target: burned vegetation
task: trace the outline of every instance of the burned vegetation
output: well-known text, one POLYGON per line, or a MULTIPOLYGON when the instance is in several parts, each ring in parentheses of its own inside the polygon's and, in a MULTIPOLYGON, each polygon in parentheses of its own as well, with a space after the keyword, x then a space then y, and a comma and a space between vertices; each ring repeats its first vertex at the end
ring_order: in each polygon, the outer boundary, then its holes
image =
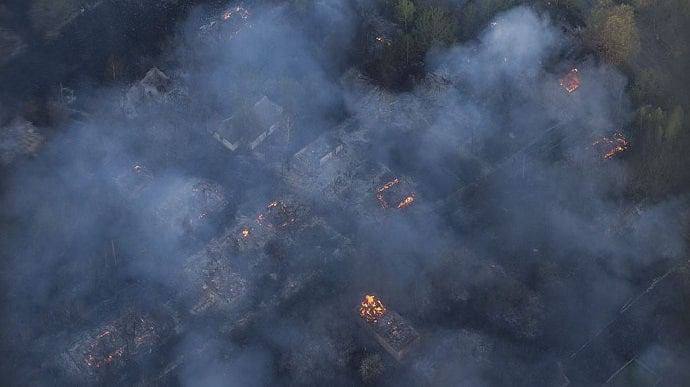
MULTIPOLYGON (((0 239, 2 255, 1 379, 12 385, 530 385, 683 385, 687 380, 690 277, 685 250, 688 210, 684 197, 648 198, 632 165, 650 148, 638 126, 651 120, 658 126, 665 113, 631 114, 638 90, 628 82, 634 48, 631 42, 601 40, 613 24, 629 40, 636 34, 620 24, 631 16, 628 6, 601 1, 587 20, 575 7, 548 1, 491 11, 479 1, 365 0, 301 1, 190 1, 114 2, 88 0, 29 3, 0 9, 0 71, 17 72, 47 58, 33 51, 59 52, 48 80, 36 73, 33 85, 0 73, 0 81, 12 81, 11 92, 0 91, 0 239), (4 28, 8 15, 32 16, 33 26, 4 28), (103 24, 112 46, 103 46, 93 27, 103 24)), ((670 128, 661 137, 678 135, 670 128)))

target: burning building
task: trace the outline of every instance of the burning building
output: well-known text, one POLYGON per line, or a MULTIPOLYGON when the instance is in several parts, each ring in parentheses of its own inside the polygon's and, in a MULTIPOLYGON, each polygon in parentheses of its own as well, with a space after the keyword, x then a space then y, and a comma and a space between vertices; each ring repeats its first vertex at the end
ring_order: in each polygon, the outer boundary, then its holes
POLYGON ((297 210, 283 201, 276 200, 269 203, 264 211, 257 216, 257 222, 260 226, 275 229, 284 229, 288 227, 296 221, 297 214, 297 210))
POLYGON ((581 82, 579 72, 577 68, 573 68, 564 76, 560 80, 560 84, 568 93, 572 93, 577 90, 580 86, 581 82))
POLYGON ((402 361, 410 350, 416 345, 419 339, 419 335, 409 322, 402 317, 397 313, 387 308, 377 296, 373 295, 365 295, 357 309, 357 312, 361 323, 384 349, 393 357, 398 361, 402 361))
POLYGON ((252 26, 249 22, 251 14, 248 8, 241 5, 236 5, 225 9, 199 28, 199 34, 201 38, 205 40, 210 38, 216 41, 220 41, 232 38, 245 28, 252 26))
POLYGON ((341 262, 351 249, 351 242, 317 217, 310 216, 308 210, 290 198, 285 197, 269 203, 253 216, 241 216, 235 225, 207 244, 202 250, 190 257, 184 267, 184 275, 189 286, 184 291, 183 297, 189 302, 191 315, 222 316, 222 332, 234 332, 248 325, 306 291, 330 269, 335 268, 331 263, 341 262))
POLYGON ((239 152, 243 151, 252 152, 260 152, 259 147, 268 144, 271 140, 275 140, 283 135, 287 135, 288 123, 282 107, 272 102, 265 95, 246 111, 238 112, 234 115, 222 121, 214 128, 211 131, 213 138, 220 142, 224 147, 233 152, 239 152))
POLYGON ((284 256, 285 248, 275 246, 285 246, 299 240, 295 233, 302 227, 308 217, 306 208, 289 198, 284 198, 269 203, 253 216, 240 216, 236 224, 208 243, 202 250, 190 257, 184 268, 185 276, 192 287, 185 292, 191 297, 191 313, 196 314, 232 312, 240 316, 247 311, 246 300, 251 297, 254 289, 251 285, 277 260, 276 255, 284 256))
POLYGON ((240 218, 238 224, 226 233, 228 239, 232 239, 237 254, 244 256, 245 260, 255 266, 259 266, 263 263, 279 261, 283 271, 289 271, 293 268, 304 267, 309 268, 314 261, 318 260, 324 263, 341 260, 349 252, 351 245, 350 241, 339 233, 321 218, 311 214, 308 208, 289 196, 281 199, 272 201, 254 217, 245 216, 240 218))
POLYGON ((366 48, 369 54, 374 56, 382 54, 383 51, 392 44, 393 39, 396 39, 401 33, 400 29, 393 23, 380 16, 368 14, 364 27, 366 32, 366 37, 367 43, 366 48))
POLYGON ((396 174, 383 164, 376 163, 366 166, 349 187, 343 187, 339 194, 350 198, 351 204, 350 209, 360 216, 367 217, 373 216, 372 220, 379 222, 384 214, 398 213, 414 206, 419 199, 412 179, 406 176, 396 174))
POLYGON ((630 148, 630 143, 623 133, 617 132, 609 136, 602 137, 594 141, 592 145, 596 152, 604 159, 611 159, 626 151, 630 148))
POLYGON ((94 329, 80 335, 60 357, 63 370, 73 379, 82 383, 105 382, 104 378, 110 378, 114 376, 122 380, 126 378, 128 366, 144 357, 148 356, 158 348, 162 346, 176 334, 178 327, 178 320, 174 313, 165 306, 152 309, 128 309, 116 318, 106 321, 94 329))
POLYGON ((415 203, 416 194, 406 182, 397 177, 391 177, 384 179, 385 182, 376 188, 376 198, 381 208, 387 209, 391 208, 398 209, 403 209, 411 206, 415 203))
POLYGON ((223 22, 228 22, 242 20, 247 20, 250 15, 249 11, 245 7, 239 6, 230 7, 224 11, 221 18, 223 22))
POLYGON ((292 230, 294 226, 299 226, 298 222, 302 222, 308 216, 308 212, 306 208, 290 198, 283 198, 278 200, 274 200, 270 202, 253 216, 241 216, 237 225, 230 230, 228 237, 234 240, 239 252, 258 249, 262 249, 267 242, 277 234, 292 230))
POLYGON ((346 130, 351 123, 344 124, 340 130, 321 136, 294 155, 286 179, 297 194, 304 196, 309 200, 315 200, 321 203, 328 203, 328 208, 337 208, 365 216, 372 214, 373 207, 401 210, 413 206, 418 199, 418 195, 410 178, 393 174, 384 164, 366 161, 366 154, 371 150, 369 140, 369 130, 346 130))

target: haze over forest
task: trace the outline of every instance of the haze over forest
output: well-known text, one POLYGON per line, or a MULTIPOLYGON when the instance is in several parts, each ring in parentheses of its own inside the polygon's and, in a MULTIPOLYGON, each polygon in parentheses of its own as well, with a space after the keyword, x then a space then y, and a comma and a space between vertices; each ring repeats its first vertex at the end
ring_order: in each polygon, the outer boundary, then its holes
POLYGON ((690 269, 687 252, 690 145, 690 0, 153 0, 6 0, 0 3, 0 307, 0 380, 6 385, 171 385, 212 386, 317 385, 449 386, 682 385, 690 383, 690 269))

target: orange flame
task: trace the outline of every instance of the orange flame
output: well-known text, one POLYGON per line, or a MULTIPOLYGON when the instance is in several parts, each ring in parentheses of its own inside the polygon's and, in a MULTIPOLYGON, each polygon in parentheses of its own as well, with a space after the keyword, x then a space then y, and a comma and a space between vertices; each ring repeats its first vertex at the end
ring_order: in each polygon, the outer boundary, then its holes
POLYGON ((124 347, 119 347, 109 353, 102 356, 95 355, 98 351, 98 346, 102 344, 101 340, 112 333, 109 330, 105 330, 97 335, 95 339, 90 345, 88 353, 85 353, 84 360, 88 367, 100 368, 109 365, 116 359, 120 357, 124 354, 124 347))
POLYGON ((414 192, 403 199, 397 206, 398 209, 402 209, 406 208, 410 206, 414 203, 415 199, 415 195, 414 192))
POLYGON ((579 88, 581 83, 579 75, 579 72, 577 68, 573 68, 570 72, 560 79, 560 84, 568 93, 572 93, 579 88))
POLYGON ((249 238, 251 231, 249 227, 246 226, 242 228, 241 232, 241 236, 244 240, 245 239, 249 238))
MULTIPOLYGON (((401 183, 398 178, 394 178, 394 179, 387 182, 376 190, 376 197, 381 207, 385 209, 390 207, 389 203, 385 196, 386 192, 395 186, 401 183)), ((396 206, 397 209, 402 209, 406 208, 410 206, 414 203, 417 195, 413 192, 407 195, 401 200, 400 200, 396 206)))
POLYGON ((382 208, 388 208, 389 206, 388 202, 386 201, 384 196, 385 192, 389 190, 394 186, 400 183, 399 179, 398 178, 394 178, 394 179, 386 183, 382 186, 377 189, 377 193, 376 196, 382 208))
POLYGON ((296 219, 293 212, 286 204, 281 201, 273 201, 267 205, 267 212, 259 214, 256 219, 259 224, 266 227, 271 228, 275 227, 280 228, 284 228, 295 222, 296 219))
POLYGON ((391 44, 391 42, 383 36, 377 36, 376 39, 379 43, 390 46, 391 44))
POLYGON ((400 183, 399 179, 398 178, 394 178, 394 179, 386 183, 381 187, 377 189, 378 194, 379 193, 382 193, 396 185, 400 183))
POLYGON ((222 18, 225 22, 231 18, 235 15, 239 15, 242 19, 247 19, 249 16, 249 11, 241 6, 237 6, 235 7, 227 10, 223 13, 222 18))
POLYGON ((602 157, 605 159, 610 159, 619 154, 629 149, 630 148, 630 144, 623 134, 619 132, 615 132, 611 137, 606 136, 594 142, 592 146, 603 148, 603 153, 602 157))
POLYGON ((359 309, 360 317, 370 323, 376 323, 380 317, 386 314, 386 309, 382 302, 374 295, 365 295, 360 305, 359 309))

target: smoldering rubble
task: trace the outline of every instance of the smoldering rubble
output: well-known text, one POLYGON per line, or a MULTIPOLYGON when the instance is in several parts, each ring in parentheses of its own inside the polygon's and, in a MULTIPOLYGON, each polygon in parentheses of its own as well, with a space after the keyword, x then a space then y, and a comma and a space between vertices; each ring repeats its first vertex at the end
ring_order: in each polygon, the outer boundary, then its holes
MULTIPOLYGON (((2 217, 15 224, 2 239, 4 259, 3 378, 14 384, 33 384, 336 385, 555 385, 604 383, 637 371, 654 382, 682 380, 687 352, 669 332, 685 332, 676 317, 651 318, 662 309, 683 309, 672 288, 688 287, 681 199, 660 203, 635 202, 625 195, 626 170, 622 159, 635 143, 625 136, 631 120, 625 75, 595 59, 567 54, 578 42, 549 18, 528 7, 512 8, 489 22, 476 40, 429 52, 426 75, 405 91, 388 91, 348 62, 341 49, 356 42, 361 13, 372 11, 364 2, 319 2, 297 18, 287 6, 238 3, 192 13, 163 61, 126 86, 74 91, 77 99, 89 95, 87 110, 49 140, 21 115, 5 121, 0 142, 0 159, 8 171, 2 199, 2 217)), ((76 109, 71 101, 61 100, 63 109, 76 109)))

